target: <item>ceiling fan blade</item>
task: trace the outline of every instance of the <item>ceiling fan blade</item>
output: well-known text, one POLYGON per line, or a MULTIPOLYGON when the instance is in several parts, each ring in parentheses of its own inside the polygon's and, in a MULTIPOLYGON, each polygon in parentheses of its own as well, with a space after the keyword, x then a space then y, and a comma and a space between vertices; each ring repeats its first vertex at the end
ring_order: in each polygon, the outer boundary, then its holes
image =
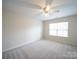
POLYGON ((63 7, 71 5, 69 4, 63 3, 61 4, 50 8, 53 9, 57 9, 63 7))
POLYGON ((35 4, 31 2, 28 2, 28 0, 24 1, 20 0, 18 3, 20 2, 20 5, 24 6, 24 7, 36 9, 41 9, 41 6, 35 4))
POLYGON ((51 5, 53 1, 54 0, 45 0, 45 5, 51 5))
POLYGON ((52 12, 56 12, 57 13, 61 11, 58 9, 64 6, 66 6, 66 4, 61 4, 63 5, 58 5, 54 7, 51 7, 52 11, 52 12))

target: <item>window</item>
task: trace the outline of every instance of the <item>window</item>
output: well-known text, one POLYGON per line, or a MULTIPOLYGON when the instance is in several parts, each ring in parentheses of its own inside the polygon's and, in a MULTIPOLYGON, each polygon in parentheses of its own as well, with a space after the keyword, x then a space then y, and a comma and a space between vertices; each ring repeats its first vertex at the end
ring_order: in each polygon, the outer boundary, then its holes
POLYGON ((68 37, 68 22, 61 22, 59 23, 53 23, 49 24, 49 35, 57 36, 68 37))

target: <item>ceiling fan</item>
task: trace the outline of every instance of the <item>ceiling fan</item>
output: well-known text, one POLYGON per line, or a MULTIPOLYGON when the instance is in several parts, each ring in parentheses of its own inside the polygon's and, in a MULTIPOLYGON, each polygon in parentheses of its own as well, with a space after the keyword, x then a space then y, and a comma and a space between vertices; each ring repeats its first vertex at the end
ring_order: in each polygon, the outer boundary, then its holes
MULTIPOLYGON (((43 15, 48 16, 52 9, 52 4, 53 0, 45 0, 45 5, 42 9, 42 11, 43 15)), ((57 10, 53 11, 55 12, 59 11, 57 10)))
MULTIPOLYGON (((53 12, 60 12, 58 11, 60 10, 55 10, 52 9, 56 7, 52 7, 52 4, 53 0, 43 0, 45 1, 44 6, 40 6, 36 4, 33 3, 33 1, 25 0, 20 3, 24 2, 22 3, 29 8, 38 9, 42 12, 43 15, 47 16, 51 13, 53 13, 51 11, 53 10, 53 12)), ((35 1, 37 0, 33 0, 35 1)))

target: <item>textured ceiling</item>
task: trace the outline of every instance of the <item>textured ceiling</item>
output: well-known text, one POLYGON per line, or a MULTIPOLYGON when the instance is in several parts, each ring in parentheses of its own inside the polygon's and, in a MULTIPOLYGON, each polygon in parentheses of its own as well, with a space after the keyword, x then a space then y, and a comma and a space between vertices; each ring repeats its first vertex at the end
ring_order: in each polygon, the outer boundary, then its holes
POLYGON ((76 3, 78 1, 74 0, 53 0, 52 2, 52 4, 51 1, 52 0, 3 0, 3 10, 11 12, 22 15, 26 16, 27 18, 31 18, 41 20, 45 20, 54 19, 60 17, 70 16, 71 15, 76 14, 77 11, 75 10, 77 10, 76 3), (59 12, 53 12, 49 14, 51 15, 47 16, 42 15, 41 10, 40 12, 40 7, 44 7, 46 1, 49 2, 47 3, 51 3, 51 6, 52 6, 52 10, 59 10, 59 12))

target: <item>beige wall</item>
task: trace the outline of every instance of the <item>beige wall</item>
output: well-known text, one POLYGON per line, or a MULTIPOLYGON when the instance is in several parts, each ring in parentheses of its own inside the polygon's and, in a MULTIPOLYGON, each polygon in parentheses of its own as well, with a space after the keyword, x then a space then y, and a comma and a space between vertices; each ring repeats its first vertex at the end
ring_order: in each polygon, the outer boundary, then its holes
POLYGON ((18 14, 14 12, 6 10, 3 10, 3 14, 2 25, 2 33, 3 31, 2 36, 3 34, 2 41, 2 46, 3 50, 2 48, 3 51, 13 48, 20 46, 20 45, 29 43, 33 41, 35 41, 41 39, 42 33, 42 22, 38 20, 35 20, 26 18, 26 16, 18 14))
POLYGON ((75 15, 71 16, 62 18, 56 19, 45 21, 43 21, 43 38, 50 40, 59 42, 72 45, 72 46, 76 46, 77 44, 77 16, 75 15), (67 21, 68 23, 68 35, 70 36, 66 37, 62 37, 54 36, 49 36, 48 33, 48 26, 50 23, 59 22, 64 22, 67 21))

